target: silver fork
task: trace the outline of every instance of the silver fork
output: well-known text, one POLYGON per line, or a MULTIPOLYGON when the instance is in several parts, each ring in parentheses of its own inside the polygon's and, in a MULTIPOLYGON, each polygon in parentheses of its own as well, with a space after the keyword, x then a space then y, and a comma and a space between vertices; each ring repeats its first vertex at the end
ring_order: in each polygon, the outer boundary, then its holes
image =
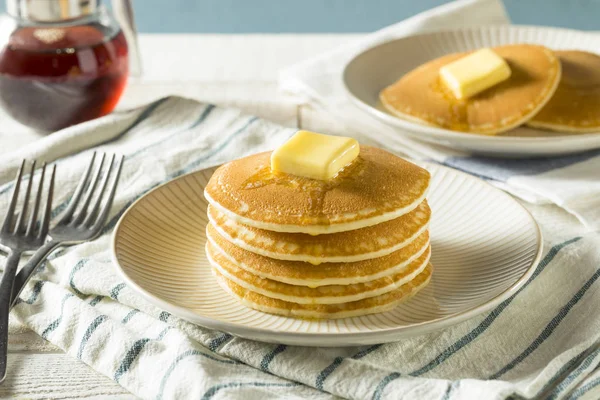
POLYGON ((21 212, 16 216, 15 211, 26 161, 24 160, 18 172, 10 204, 0 232, 0 247, 7 252, 7 257, 5 267, 0 284, 0 383, 4 380, 6 375, 7 357, 8 324, 10 309, 10 298, 13 290, 16 271, 23 252, 35 250, 42 246, 47 235, 50 217, 55 173, 55 165, 52 170, 52 174, 48 189, 47 200, 39 227, 37 226, 38 214, 42 196, 46 169, 46 164, 43 165, 42 171, 33 207, 30 212, 29 221, 25 226, 36 162, 32 161, 29 181, 25 194, 21 212))
POLYGON ((121 171, 124 158, 123 156, 115 167, 115 154, 111 157, 110 162, 102 180, 98 194, 90 210, 88 210, 93 198, 101 176, 106 155, 102 155, 99 164, 90 182, 90 177, 96 158, 95 152, 89 164, 81 178, 65 212, 57 223, 49 232, 50 239, 39 248, 21 269, 16 277, 10 300, 11 308, 16 301, 22 290, 38 266, 55 249, 60 246, 67 246, 81 243, 92 240, 100 234, 106 221, 113 202, 121 171), (107 196, 105 193, 110 175, 114 175, 107 196), (82 204, 81 200, 86 185, 88 189, 82 204), (105 203, 100 210, 103 199, 105 203))

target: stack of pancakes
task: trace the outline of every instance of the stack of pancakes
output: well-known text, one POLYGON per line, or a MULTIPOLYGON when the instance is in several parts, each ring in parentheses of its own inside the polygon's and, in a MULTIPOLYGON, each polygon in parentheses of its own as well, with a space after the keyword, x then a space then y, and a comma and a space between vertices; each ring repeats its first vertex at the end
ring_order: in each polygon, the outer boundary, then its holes
POLYGON ((205 196, 209 202, 206 251, 219 285, 247 306, 268 313, 300 318, 322 319, 350 317, 386 311, 412 296, 429 282, 433 270, 429 262, 431 253, 428 228, 431 212, 425 198, 430 178, 426 170, 378 148, 361 146, 359 157, 328 182, 270 171, 270 152, 257 154, 225 164, 214 173, 205 190, 205 196))
POLYGON ((418 123, 464 132, 491 135, 501 134, 523 124, 538 128, 574 133, 600 131, 600 55, 581 51, 554 51, 543 46, 528 44, 514 44, 492 48, 495 52, 506 60, 511 69, 511 78, 470 98, 459 100, 444 86, 439 77, 440 68, 463 57, 469 53, 449 54, 426 63, 411 71, 380 92, 380 100, 384 107, 395 116, 418 123))

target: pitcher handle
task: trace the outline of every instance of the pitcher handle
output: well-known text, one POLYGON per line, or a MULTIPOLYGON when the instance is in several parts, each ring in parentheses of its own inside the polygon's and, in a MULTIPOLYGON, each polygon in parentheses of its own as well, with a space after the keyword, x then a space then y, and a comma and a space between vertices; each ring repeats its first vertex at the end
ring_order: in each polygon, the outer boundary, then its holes
POLYGON ((115 17, 121 28, 125 36, 128 45, 129 55, 129 65, 130 75, 136 77, 140 77, 142 73, 142 66, 140 53, 138 43, 138 37, 131 0, 112 0, 112 6, 115 17))

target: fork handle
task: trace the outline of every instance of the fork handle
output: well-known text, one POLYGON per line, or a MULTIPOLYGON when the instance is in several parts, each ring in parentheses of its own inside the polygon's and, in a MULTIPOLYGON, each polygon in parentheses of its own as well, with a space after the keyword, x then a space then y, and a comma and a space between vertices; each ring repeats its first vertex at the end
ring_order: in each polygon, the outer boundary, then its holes
POLYGON ((0 383, 3 382, 6 376, 7 366, 7 353, 8 331, 8 327, 10 308, 10 300, 14 282, 20 258, 22 253, 19 251, 10 251, 6 260, 5 268, 0 281, 0 383))
POLYGON ((61 242, 53 240, 50 240, 37 250, 36 251, 21 269, 14 280, 13 288, 10 299, 10 309, 14 306, 18 297, 33 274, 40 264, 46 259, 49 254, 59 246, 60 246, 61 242))

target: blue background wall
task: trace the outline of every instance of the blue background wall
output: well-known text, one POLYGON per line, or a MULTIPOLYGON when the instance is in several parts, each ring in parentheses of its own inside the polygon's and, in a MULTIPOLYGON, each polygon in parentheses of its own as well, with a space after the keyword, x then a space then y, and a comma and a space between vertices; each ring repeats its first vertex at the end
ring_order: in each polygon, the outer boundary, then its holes
MULTIPOLYGON (((282 32, 286 33, 301 32, 368 32, 408 17, 425 10, 447 2, 447 0, 133 0, 138 27, 141 32, 172 32, 235 33, 282 32)), ((600 30, 600 0, 505 0, 506 7, 514 23, 556 26, 590 30, 600 30)), ((5 0, 2 0, 2 9, 5 5, 5 0)))

